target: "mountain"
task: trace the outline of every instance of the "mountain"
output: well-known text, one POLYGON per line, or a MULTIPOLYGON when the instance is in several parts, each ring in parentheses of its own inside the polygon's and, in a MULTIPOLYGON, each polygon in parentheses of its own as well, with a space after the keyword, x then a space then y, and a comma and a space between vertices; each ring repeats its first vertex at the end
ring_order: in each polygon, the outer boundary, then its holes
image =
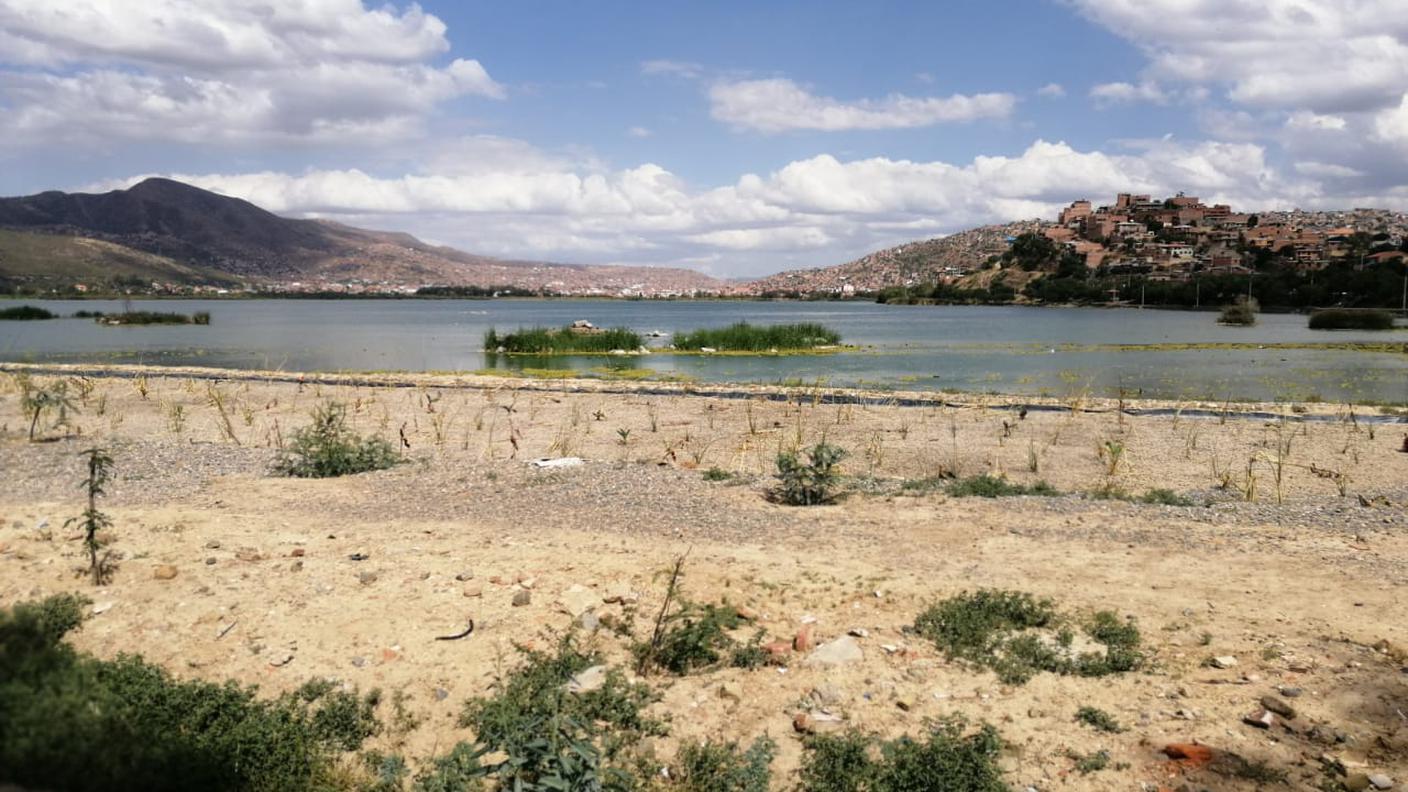
POLYGON ((167 179, 151 178, 124 190, 93 194, 52 191, 24 197, 0 198, 0 229, 10 233, 0 233, 0 276, 33 280, 91 279, 121 275, 170 279, 185 283, 249 283, 317 288, 357 281, 399 286, 440 285, 509 286, 531 289, 549 288, 566 293, 619 293, 625 288, 651 293, 720 289, 720 282, 693 270, 641 267, 571 265, 497 259, 425 243, 408 234, 367 230, 320 220, 285 218, 247 202, 167 179), (67 255, 36 258, 36 251, 47 247, 68 250, 67 255), (36 273, 36 261, 50 262, 36 273))
POLYGON ((875 252, 843 264, 822 268, 787 271, 748 283, 743 289, 749 294, 784 293, 840 293, 847 285, 860 292, 875 291, 883 288, 935 282, 941 276, 961 274, 978 268, 990 257, 1007 251, 1007 240, 1025 232, 1034 231, 1051 224, 1036 220, 980 227, 942 237, 907 243, 875 252))

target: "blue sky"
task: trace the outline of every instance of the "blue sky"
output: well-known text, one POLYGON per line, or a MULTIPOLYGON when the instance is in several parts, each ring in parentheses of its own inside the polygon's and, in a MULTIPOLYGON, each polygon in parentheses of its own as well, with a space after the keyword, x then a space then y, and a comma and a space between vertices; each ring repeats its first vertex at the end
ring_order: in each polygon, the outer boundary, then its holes
POLYGON ((352 0, 288 0, 282 3, 171 0, 119 5, 90 0, 0 0, 0 193, 121 187, 150 174, 174 176, 290 214, 406 231, 476 252, 517 258, 694 267, 721 276, 743 276, 838 263, 883 246, 991 222, 1048 215, 1074 197, 1108 200, 1118 190, 1192 193, 1249 207, 1408 206, 1408 15, 1399 0, 1006 0, 994 2, 559 2, 376 4, 352 0))

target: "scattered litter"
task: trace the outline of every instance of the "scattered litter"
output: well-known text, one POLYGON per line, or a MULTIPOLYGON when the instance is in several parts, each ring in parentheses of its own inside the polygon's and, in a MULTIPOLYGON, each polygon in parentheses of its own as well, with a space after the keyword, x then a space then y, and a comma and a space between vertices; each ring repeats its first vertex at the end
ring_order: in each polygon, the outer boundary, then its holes
POLYGON ((580 466, 584 464, 584 460, 579 457, 562 457, 558 458, 541 458, 529 461, 529 466, 537 468, 559 468, 580 466))

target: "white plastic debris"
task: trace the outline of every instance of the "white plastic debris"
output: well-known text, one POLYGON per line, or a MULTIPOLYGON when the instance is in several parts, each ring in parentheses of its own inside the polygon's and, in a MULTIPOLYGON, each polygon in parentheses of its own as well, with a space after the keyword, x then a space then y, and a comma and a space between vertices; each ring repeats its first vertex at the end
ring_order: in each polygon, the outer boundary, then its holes
POLYGON ((584 464, 584 460, 579 457, 562 457, 558 458, 541 458, 529 461, 529 466, 537 468, 559 468, 580 466, 584 464))

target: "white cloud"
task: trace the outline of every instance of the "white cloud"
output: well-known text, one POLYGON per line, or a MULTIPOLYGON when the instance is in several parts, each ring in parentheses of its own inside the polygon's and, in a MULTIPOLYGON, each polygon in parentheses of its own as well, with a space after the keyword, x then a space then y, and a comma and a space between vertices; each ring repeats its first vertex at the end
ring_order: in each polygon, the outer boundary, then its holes
POLYGON ((1408 153, 1408 92, 1402 98, 1398 106, 1381 111, 1375 116, 1373 124, 1373 136, 1375 140, 1399 147, 1403 152, 1408 153))
POLYGON ((1097 104, 1104 106, 1114 104, 1139 102, 1143 101, 1158 104, 1166 104, 1169 97, 1156 82, 1145 81, 1136 85, 1126 82, 1114 82, 1099 84, 1091 88, 1089 95, 1097 104))
POLYGON ((641 126, 632 126, 627 129, 627 135, 634 138, 646 138, 651 137, 653 133, 651 129, 641 126))
POLYGON ((1397 102, 1408 82, 1408 17, 1400 0, 1130 0, 1071 0, 1087 17, 1140 46, 1150 58, 1149 78, 1228 86, 1228 97, 1241 104, 1329 113, 1378 109, 1397 102))
POLYGON ((401 12, 390 5, 368 10, 360 0, 290 0, 273 4, 221 2, 217 0, 153 0, 120 4, 95 0, 0 0, 0 100, 8 109, 0 119, 0 136, 10 144, 113 141, 121 139, 231 142, 285 140, 378 142, 410 135, 439 103, 462 95, 502 98, 505 91, 476 60, 456 59, 442 66, 434 63, 449 47, 443 22, 414 5, 401 12))
POLYGON ((665 59, 655 59, 642 62, 640 67, 642 74, 654 76, 659 75, 665 75, 679 77, 687 79, 697 79, 702 75, 704 70, 701 64, 691 62, 665 59))
POLYGON ((1058 98, 1063 97, 1067 94, 1064 86, 1059 83, 1053 82, 1045 85, 1037 91, 1038 95, 1050 98, 1058 98))
MULTIPOLYGON (((1133 141, 1125 153, 1080 150, 1061 142, 1037 141, 1014 156, 980 156, 966 163, 920 162, 880 157, 844 160, 827 154, 798 160, 767 174, 745 173, 725 186, 697 189, 657 164, 610 171, 577 159, 540 152, 518 141, 478 136, 460 141, 456 149, 475 166, 453 170, 437 166, 400 176, 379 176, 360 170, 315 170, 299 174, 266 172, 172 176, 285 213, 334 217, 349 223, 410 231, 476 252, 510 257, 684 265, 705 263, 719 275, 762 274, 784 268, 837 263, 886 245, 986 223, 1054 214, 1064 204, 1081 196, 1104 201, 1126 190, 1163 194, 1183 190, 1250 209, 1312 204, 1321 200, 1317 181, 1337 174, 1309 165, 1288 177, 1275 173, 1260 146, 1247 143, 1133 141)), ((1379 196, 1406 204, 1408 197, 1379 196)))
POLYGON ((866 99, 850 102, 814 95, 793 81, 785 78, 717 82, 709 90, 712 117, 738 128, 771 133, 801 129, 831 131, 857 129, 885 129, 920 127, 1010 116, 1016 102, 1015 96, 1005 93, 988 93, 969 96, 958 94, 947 97, 915 97, 893 94, 882 99, 866 99))
POLYGON ((1319 114, 1308 111, 1298 111, 1288 116, 1285 126, 1290 129, 1324 131, 1340 131, 1345 129, 1347 125, 1346 119, 1340 116, 1325 114, 1319 114))

